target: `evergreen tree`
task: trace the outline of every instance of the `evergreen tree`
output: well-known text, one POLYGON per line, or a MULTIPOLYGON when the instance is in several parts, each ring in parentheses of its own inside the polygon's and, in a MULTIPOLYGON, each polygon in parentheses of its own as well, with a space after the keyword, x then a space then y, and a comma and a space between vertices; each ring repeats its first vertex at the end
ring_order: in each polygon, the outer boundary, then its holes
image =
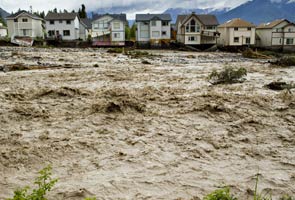
POLYGON ((54 8, 53 13, 58 13, 57 8, 54 8))
POLYGON ((136 39, 136 31, 137 27, 135 23, 134 23, 131 28, 130 31, 130 38, 134 40, 136 39))
POLYGON ((81 10, 80 8, 78 12, 80 18, 87 18, 86 8, 84 4, 82 4, 81 6, 81 10))

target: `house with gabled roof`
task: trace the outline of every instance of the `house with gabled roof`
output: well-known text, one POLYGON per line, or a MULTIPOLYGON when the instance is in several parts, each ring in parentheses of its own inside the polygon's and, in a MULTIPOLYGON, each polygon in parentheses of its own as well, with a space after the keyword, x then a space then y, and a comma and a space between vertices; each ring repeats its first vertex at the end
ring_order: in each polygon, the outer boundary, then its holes
POLYGON ((50 39, 74 40, 79 40, 77 39, 86 40, 86 24, 83 23, 80 18, 78 14, 79 13, 58 13, 50 12, 45 16, 46 26, 47 38, 50 39))
POLYGON ((171 37, 171 23, 172 19, 170 14, 136 14, 136 21, 135 21, 137 26, 136 37, 136 41, 139 43, 145 43, 160 44, 161 41, 170 41, 171 37))
POLYGON ((93 14, 92 25, 92 35, 93 45, 98 46, 121 46, 125 45, 125 28, 128 24, 126 16, 126 14, 95 14, 94 16, 93 14))
POLYGON ((0 39, 2 37, 6 37, 7 35, 7 28, 5 26, 4 27, 2 23, 0 23, 0 39))
POLYGON ((270 22, 261 24, 257 27, 256 32, 258 37, 257 40, 257 45, 260 47, 284 47, 286 46, 295 47, 295 24, 285 19, 280 19, 270 22))
POLYGON ((204 14, 200 15, 194 12, 190 13, 192 14, 186 15, 179 15, 177 18, 176 24, 177 34, 177 41, 186 45, 209 45, 216 44, 219 35, 216 29, 219 23, 216 17, 217 16, 204 14))
POLYGON ((218 44, 224 46, 244 46, 255 45, 255 32, 256 26, 253 24, 249 22, 239 18, 235 18, 235 19, 230 20, 223 24, 219 25, 217 29, 220 34, 220 38, 218 40, 218 44))
POLYGON ((8 36, 12 38, 19 37, 35 38, 39 37, 42 38, 44 37, 43 28, 43 19, 33 14, 23 10, 21 10, 14 14, 12 14, 6 17, 7 23, 8 32, 8 36))

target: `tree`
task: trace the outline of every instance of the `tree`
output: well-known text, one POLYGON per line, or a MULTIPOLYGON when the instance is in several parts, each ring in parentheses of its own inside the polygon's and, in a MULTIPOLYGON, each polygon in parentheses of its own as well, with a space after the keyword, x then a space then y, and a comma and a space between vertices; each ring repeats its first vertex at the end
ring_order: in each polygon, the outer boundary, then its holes
POLYGON ((4 20, 0 14, 0 23, 2 23, 5 27, 6 25, 6 24, 4 20))
POLYGON ((81 6, 81 10, 80 8, 78 12, 80 18, 87 18, 86 8, 84 4, 82 4, 81 6))
POLYGON ((130 39, 131 39, 135 40, 136 38, 136 31, 137 27, 135 23, 134 23, 131 28, 130 31, 130 39))
POLYGON ((131 28, 130 30, 129 26, 126 25, 125 28, 125 38, 128 42, 130 40, 130 36, 131 28))
POLYGON ((57 8, 54 8, 53 13, 58 13, 57 8))

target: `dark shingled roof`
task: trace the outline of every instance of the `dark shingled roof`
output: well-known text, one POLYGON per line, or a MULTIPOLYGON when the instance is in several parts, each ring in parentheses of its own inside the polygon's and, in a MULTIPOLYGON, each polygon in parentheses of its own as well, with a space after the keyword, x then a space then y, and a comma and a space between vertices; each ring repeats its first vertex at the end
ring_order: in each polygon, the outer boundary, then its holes
POLYGON ((85 24, 87 29, 92 29, 92 26, 91 19, 85 18, 81 18, 81 21, 85 24))
POLYGON ((74 20, 78 15, 78 13, 56 13, 50 12, 46 15, 45 20, 74 20))
POLYGON ((154 19, 158 19, 162 21, 172 21, 171 15, 169 14, 136 14, 136 22, 143 21, 150 21, 154 19))
POLYGON ((219 25, 219 23, 215 15, 206 14, 202 14, 198 15, 193 13, 192 14, 186 15, 178 15, 176 23, 176 25, 177 29, 180 22, 181 24, 181 26, 188 20, 193 16, 196 16, 203 25, 208 26, 215 26, 219 25))
POLYGON ((127 22, 127 19, 126 14, 94 14, 92 17, 92 21, 94 21, 101 18, 105 16, 109 16, 113 18, 114 19, 121 20, 119 21, 127 22))
POLYGON ((39 20, 43 20, 43 19, 35 15, 24 10, 20 10, 22 11, 19 11, 16 13, 10 15, 5 18, 8 19, 14 19, 20 15, 20 14, 24 13, 31 17, 31 18, 39 20))

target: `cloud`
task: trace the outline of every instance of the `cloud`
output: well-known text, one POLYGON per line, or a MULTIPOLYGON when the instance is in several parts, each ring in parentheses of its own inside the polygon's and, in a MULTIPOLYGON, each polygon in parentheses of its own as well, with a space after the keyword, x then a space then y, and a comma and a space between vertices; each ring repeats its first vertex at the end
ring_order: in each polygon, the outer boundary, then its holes
POLYGON ((46 11, 51 10, 55 8, 63 10, 66 9, 70 11, 72 10, 76 10, 82 5, 80 4, 85 4, 86 8, 88 12, 95 11, 99 9, 106 9, 111 8, 117 12, 122 12, 127 13, 129 17, 134 18, 131 16, 137 13, 144 13, 148 12, 151 13, 162 12, 169 8, 179 8, 177 7, 186 8, 212 8, 234 7, 247 1, 248 0, 120 0, 109 0, 105 1, 91 0, 47 0, 40 4, 40 0, 29 0, 25 1, 21 0, 1 0, 1 4, 0 7, 10 12, 16 12, 20 8, 26 10, 30 10, 30 6, 32 6, 34 11, 46 11))

